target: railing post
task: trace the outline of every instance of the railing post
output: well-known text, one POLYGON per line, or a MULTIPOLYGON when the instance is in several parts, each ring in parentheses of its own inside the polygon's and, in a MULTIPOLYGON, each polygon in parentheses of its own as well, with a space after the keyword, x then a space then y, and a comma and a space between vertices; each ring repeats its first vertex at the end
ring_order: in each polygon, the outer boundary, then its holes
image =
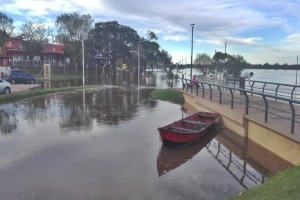
POLYGON ((294 86, 291 94, 291 99, 293 99, 293 98, 294 94, 293 96, 296 86, 294 86))
POLYGON ((292 135, 294 133, 294 129, 295 119, 295 111, 293 103, 290 101, 289 100, 289 104, 292 112, 292 118, 291 131, 292 135))
MULTIPOLYGON (((279 89, 280 84, 278 84, 275 91, 275 95, 277 98, 278 91, 278 87, 279 89)), ((277 101, 277 99, 274 100, 277 101)))
POLYGON ((210 84, 209 83, 210 93, 210 101, 212 101, 212 88, 210 84))
POLYGON ((218 86, 219 93, 220 95, 219 100, 219 104, 222 104, 222 92, 220 88, 220 86, 218 86))
POLYGON ((231 109, 233 109, 234 102, 234 98, 232 89, 230 87, 229 91, 230 89, 231 97, 231 109))
POLYGON ((200 83, 196 82, 196 96, 198 96, 198 95, 199 91, 198 93, 199 88, 199 84, 200 83))
POLYGON ((268 103, 266 98, 265 95, 262 95, 263 99, 264 99, 265 107, 265 121, 267 124, 268 118, 268 103))
POLYGON ((205 90, 204 85, 205 84, 201 83, 202 87, 202 97, 203 99, 205 95, 203 94, 205 94, 205 90))
POLYGON ((246 103, 245 114, 248 115, 249 109, 249 98, 247 92, 244 92, 244 94, 246 98, 246 103))
POLYGON ((263 88, 262 87, 262 92, 263 94, 265 89, 266 83, 265 81, 263 88))

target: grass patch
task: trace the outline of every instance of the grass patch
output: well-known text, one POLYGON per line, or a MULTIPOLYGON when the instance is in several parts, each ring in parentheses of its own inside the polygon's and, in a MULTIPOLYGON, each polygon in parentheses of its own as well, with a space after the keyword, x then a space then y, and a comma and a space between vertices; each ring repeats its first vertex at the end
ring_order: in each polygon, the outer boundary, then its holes
POLYGON ((151 94, 151 95, 154 99, 158 99, 166 101, 169 101, 173 103, 183 105, 184 103, 184 98, 182 93, 174 89, 155 89, 151 94))
POLYGON ((87 86, 69 87, 60 88, 46 89, 48 90, 43 89, 37 90, 32 90, 8 94, 0 95, 0 103, 3 103, 15 101, 30 97, 38 96, 47 94, 61 92, 79 90, 84 89, 95 88, 100 86, 98 85, 91 85, 87 86))
POLYGON ((300 194, 299 190, 300 186, 300 167, 295 167, 288 170, 279 173, 270 178, 266 183, 260 186, 256 187, 238 195, 238 196, 232 198, 232 200, 283 200, 281 199, 287 200, 291 200, 300 199, 300 194))

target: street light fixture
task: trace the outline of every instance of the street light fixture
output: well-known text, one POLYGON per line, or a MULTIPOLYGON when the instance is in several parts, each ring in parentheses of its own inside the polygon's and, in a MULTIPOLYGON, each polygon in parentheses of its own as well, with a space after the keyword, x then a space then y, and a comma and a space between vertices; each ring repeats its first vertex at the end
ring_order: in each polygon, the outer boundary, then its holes
POLYGON ((193 29, 195 24, 191 24, 192 29, 192 33, 191 48, 191 74, 190 72, 191 76, 191 80, 192 79, 192 75, 193 63, 193 29))

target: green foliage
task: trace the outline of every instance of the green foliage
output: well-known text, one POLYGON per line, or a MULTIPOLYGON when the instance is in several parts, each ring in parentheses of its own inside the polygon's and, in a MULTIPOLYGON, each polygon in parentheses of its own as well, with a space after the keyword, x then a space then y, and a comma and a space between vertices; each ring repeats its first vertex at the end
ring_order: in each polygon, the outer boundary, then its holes
POLYGON ((99 87, 99 85, 88 85, 90 86, 81 87, 83 86, 73 87, 69 87, 57 88, 46 90, 42 89, 38 90, 33 90, 21 92, 13 93, 5 95, 1 95, 0 98, 0 103, 3 103, 15 101, 27 98, 32 97, 43 95, 60 92, 71 91, 83 89, 86 89, 99 87))
POLYGON ((151 95, 154 99, 161 99, 159 100, 169 101, 173 103, 183 105, 184 103, 184 98, 182 93, 174 89, 157 89, 152 92, 151 95))
POLYGON ((13 23, 13 19, 9 17, 5 14, 0 12, 0 45, 1 47, 10 36, 12 33, 14 28, 13 23))
POLYGON ((147 32, 148 40, 151 41, 159 39, 158 38, 155 33, 149 30, 147 32))
POLYGON ((171 70, 167 72, 167 79, 169 80, 173 79, 174 75, 171 70))
POLYGON ((204 53, 202 54, 197 53, 194 62, 195 65, 200 65, 202 67, 207 67, 211 66, 212 62, 212 58, 207 54, 204 53))
POLYGON ((60 34, 65 34, 69 36, 70 41, 87 39, 93 20, 89 14, 85 15, 79 15, 78 13, 74 12, 72 13, 65 13, 57 17, 56 21, 56 25, 60 34))
POLYGON ((217 70, 217 71, 221 72, 224 70, 226 70, 228 74, 233 74, 235 77, 239 75, 242 69, 244 69, 248 64, 246 60, 240 55, 232 55, 225 53, 220 52, 216 52, 213 58, 214 63, 217 70))
POLYGON ((283 200, 281 199, 287 200, 291 200, 300 199, 300 195, 299 191, 300 185, 300 167, 296 167, 291 169, 290 169, 280 173, 274 176, 264 184, 260 186, 256 187, 238 195, 238 196, 232 198, 232 199, 237 200, 283 200))
POLYGON ((105 54, 110 56, 112 60, 112 64, 114 67, 118 58, 126 59, 131 58, 130 50, 137 45, 140 38, 136 31, 130 27, 121 25, 116 21, 109 22, 100 22, 95 24, 95 28, 91 30, 90 39, 96 49, 105 54))

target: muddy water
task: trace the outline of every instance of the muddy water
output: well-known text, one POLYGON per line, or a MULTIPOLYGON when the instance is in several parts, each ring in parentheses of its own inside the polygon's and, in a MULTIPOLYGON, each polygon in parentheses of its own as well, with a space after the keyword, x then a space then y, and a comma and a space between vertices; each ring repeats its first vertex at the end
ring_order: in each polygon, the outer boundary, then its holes
POLYGON ((114 199, 128 199, 132 200, 151 199, 224 199, 257 185, 264 183, 272 173, 288 168, 290 164, 285 162, 268 152, 243 139, 236 136, 220 126, 213 130, 208 137, 183 150, 170 149, 162 146, 158 133, 157 128, 186 116, 187 112, 178 105, 162 101, 156 101, 149 99, 151 90, 145 89, 139 91, 129 88, 109 88, 90 90, 54 94, 3 105, 0 105, 1 132, 0 139, 0 189, 1 199, 13 200, 26 199, 48 200, 59 199, 85 200, 114 199))

